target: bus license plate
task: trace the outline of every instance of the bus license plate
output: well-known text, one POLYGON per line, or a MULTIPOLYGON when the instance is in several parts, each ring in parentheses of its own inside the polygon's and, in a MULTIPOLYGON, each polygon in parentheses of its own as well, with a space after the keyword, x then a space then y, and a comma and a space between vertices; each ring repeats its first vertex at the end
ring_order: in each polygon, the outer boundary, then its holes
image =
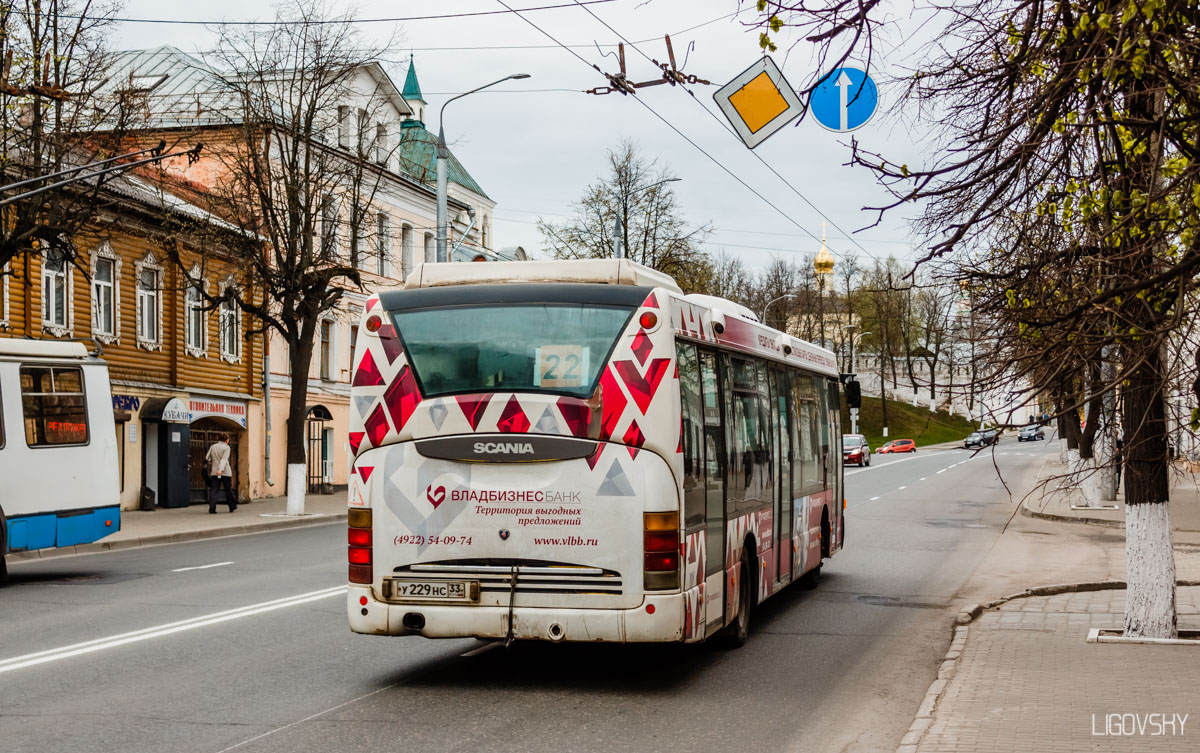
POLYGON ((392 579, 392 599, 403 599, 470 602, 475 600, 479 588, 471 581, 421 581, 392 579))

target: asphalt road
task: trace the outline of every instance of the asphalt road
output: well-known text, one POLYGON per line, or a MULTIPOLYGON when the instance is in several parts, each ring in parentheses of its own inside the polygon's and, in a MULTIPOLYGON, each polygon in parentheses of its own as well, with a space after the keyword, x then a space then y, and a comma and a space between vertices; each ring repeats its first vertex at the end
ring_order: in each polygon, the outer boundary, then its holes
POLYGON ((971 458, 964 450, 930 450, 902 456, 876 456, 870 469, 847 469, 847 547, 825 566, 818 590, 783 592, 755 612, 752 640, 739 651, 703 646, 518 645, 508 650, 478 641, 367 637, 348 633, 344 610, 344 526, 334 525, 11 564, 13 585, 0 591, 0 749, 8 753, 289 751, 726 751, 731 750, 892 751, 908 726, 948 644, 956 596, 1015 508, 996 472, 1012 487, 1026 486, 1052 447, 1005 438, 997 448, 971 458))

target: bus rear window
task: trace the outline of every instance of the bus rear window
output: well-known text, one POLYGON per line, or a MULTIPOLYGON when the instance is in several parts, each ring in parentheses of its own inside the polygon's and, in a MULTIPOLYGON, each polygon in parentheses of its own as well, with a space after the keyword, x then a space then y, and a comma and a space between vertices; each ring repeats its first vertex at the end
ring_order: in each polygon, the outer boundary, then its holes
POLYGON ((391 313, 423 395, 432 396, 489 391, 539 391, 589 397, 615 343, 634 310, 607 306, 563 304, 523 304, 451 307, 396 311, 391 313))
POLYGON ((23 366, 20 370, 21 387, 26 441, 30 447, 77 444, 85 444, 88 440, 87 416, 81 369, 44 366, 23 366))

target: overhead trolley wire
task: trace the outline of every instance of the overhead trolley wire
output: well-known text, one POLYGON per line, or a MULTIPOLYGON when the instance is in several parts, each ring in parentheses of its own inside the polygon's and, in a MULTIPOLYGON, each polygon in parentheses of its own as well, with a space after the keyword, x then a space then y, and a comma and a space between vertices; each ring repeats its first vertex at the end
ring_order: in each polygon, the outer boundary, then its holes
MULTIPOLYGON (((806 196, 756 152, 750 150, 752 155, 780 180, 807 205, 827 222, 841 233, 847 241, 858 247, 861 251, 876 262, 880 261, 839 225, 829 217, 806 196)), ((636 52, 648 61, 657 66, 657 62, 588 7, 585 0, 574 0, 575 5, 581 8, 632 48, 636 52)), ((736 139, 739 138, 730 126, 723 121, 695 96, 694 91, 681 84, 681 86, 702 109, 736 139)), ((641 100, 638 101, 683 137, 682 133, 641 100)), ((687 140, 731 175, 731 171, 697 146, 685 136, 687 140)), ((790 220, 815 240, 820 240, 812 233, 801 226, 789 217, 790 220)), ((842 253, 833 249, 828 249, 844 259, 848 258, 842 253)), ((750 188, 744 181, 734 176, 743 185, 750 188)), ((754 189, 749 189, 761 197, 754 189)))

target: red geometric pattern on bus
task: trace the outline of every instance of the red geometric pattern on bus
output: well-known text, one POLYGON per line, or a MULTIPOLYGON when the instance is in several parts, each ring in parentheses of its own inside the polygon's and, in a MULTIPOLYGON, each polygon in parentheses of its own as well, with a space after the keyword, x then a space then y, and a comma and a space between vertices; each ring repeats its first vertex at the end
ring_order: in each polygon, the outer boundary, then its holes
POLYGON ((676 451, 677 454, 682 454, 684 451, 684 428, 682 416, 681 415, 680 421, 680 425, 678 445, 676 451))
MULTIPOLYGON (((601 434, 600 439, 606 440, 612 437, 628 403, 627 399, 613 375, 613 371, 611 367, 603 372, 600 382, 602 399, 601 434)), ((631 367, 633 362, 628 362, 631 367)))
POLYGON ((639 330, 632 343, 632 350, 640 365, 644 365, 646 360, 653 348, 651 340, 646 334, 644 328, 639 330))
POLYGON ((640 374, 632 361, 617 361, 613 363, 613 367, 624 382, 640 411, 645 414, 671 362, 670 358, 658 358, 651 361, 644 377, 640 374))
POLYGON ((377 405, 375 409, 365 423, 365 434, 372 447, 377 447, 381 445, 389 430, 388 424, 382 405, 377 405))
POLYGON ((633 420, 623 436, 623 441, 629 451, 631 458, 635 459, 639 450, 645 443, 645 438, 635 419, 633 420))
POLYGON ((359 448, 365 436, 365 432, 352 432, 349 433, 348 439, 352 455, 357 455, 359 451, 359 448))
POLYGON ((657 309, 659 306, 655 294, 652 290, 648 296, 645 300, 642 306, 646 308, 653 308, 657 309))
POLYGON ((365 309, 366 313, 370 313, 379 302, 377 297, 372 296, 372 297, 368 299, 365 309))
MULTIPOLYGON (((413 372, 406 363, 384 394, 384 400, 387 405, 396 431, 401 432, 422 399, 413 372)), ((373 444, 379 444, 373 440, 373 444)))
POLYGON ((492 392, 479 395, 466 395, 456 396, 456 401, 467 419, 470 426, 473 431, 477 430, 485 411, 493 396, 492 392))
POLYGON ((510 398, 504 409, 497 426, 498 430, 505 433, 526 433, 531 426, 530 422, 515 395, 510 398))
POLYGON ((586 458, 590 470, 594 470, 601 456, 606 445, 603 443, 597 443, 595 451, 586 458))
POLYGON ((389 364, 394 363, 397 357, 399 357, 403 351, 400 341, 393 326, 390 322, 385 322, 378 331, 378 336, 386 356, 389 364))
POLYGON ((562 397, 557 400, 557 406, 572 435, 577 437, 584 438, 588 437, 588 430, 591 419, 591 408, 584 402, 576 398, 562 397))
POLYGON ((381 373, 374 360, 369 349, 367 349, 358 367, 355 371, 352 383, 352 387, 369 387, 380 386, 384 384, 384 380, 381 373))

